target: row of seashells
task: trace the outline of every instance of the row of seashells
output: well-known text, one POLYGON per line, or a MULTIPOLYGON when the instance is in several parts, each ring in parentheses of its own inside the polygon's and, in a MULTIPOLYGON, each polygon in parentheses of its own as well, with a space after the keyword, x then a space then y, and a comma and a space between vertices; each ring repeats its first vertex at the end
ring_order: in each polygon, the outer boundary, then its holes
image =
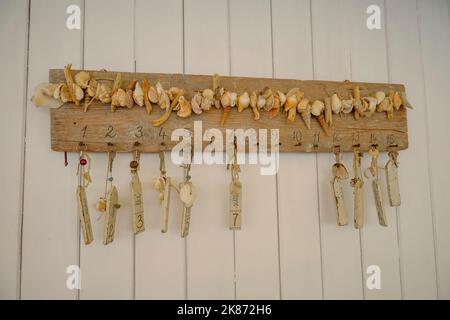
POLYGON ((328 135, 333 123, 333 115, 354 113, 354 118, 369 117, 375 112, 386 112, 388 120, 393 118, 393 112, 403 106, 410 107, 404 92, 387 92, 379 91, 372 95, 361 97, 359 86, 354 86, 352 94, 347 98, 341 98, 336 92, 323 100, 309 100, 299 88, 292 88, 286 94, 266 87, 261 91, 245 92, 239 94, 220 87, 213 89, 207 88, 195 93, 189 101, 186 97, 186 92, 183 88, 172 87, 166 90, 159 81, 152 87, 146 79, 140 82, 136 80, 129 83, 126 89, 121 88, 122 80, 121 72, 117 74, 112 88, 94 78, 86 71, 79 71, 72 80, 71 65, 65 66, 66 83, 54 84, 42 84, 36 88, 32 101, 38 106, 58 107, 67 102, 73 102, 78 106, 84 98, 84 111, 86 112, 94 100, 106 104, 110 104, 112 113, 119 107, 132 108, 135 104, 141 107, 145 107, 148 113, 152 113, 152 104, 158 105, 161 109, 166 110, 162 117, 153 121, 153 126, 159 126, 168 120, 173 110, 180 118, 187 118, 193 113, 198 114, 210 110, 212 106, 218 109, 222 107, 221 125, 223 126, 232 108, 236 106, 238 113, 250 107, 256 120, 260 120, 260 113, 263 109, 268 112, 271 119, 277 116, 282 109, 286 112, 288 121, 293 122, 299 113, 307 128, 311 128, 311 118, 315 116, 324 130, 328 135))

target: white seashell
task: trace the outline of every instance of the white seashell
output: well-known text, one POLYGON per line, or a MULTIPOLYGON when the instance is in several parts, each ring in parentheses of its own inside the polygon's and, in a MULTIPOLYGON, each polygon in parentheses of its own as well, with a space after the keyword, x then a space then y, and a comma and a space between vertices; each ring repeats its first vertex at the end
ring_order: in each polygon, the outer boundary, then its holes
POLYGON ((53 94, 53 98, 56 99, 60 99, 60 95, 61 89, 64 84, 58 84, 54 90, 53 94))
POLYGON ((300 114, 301 112, 306 110, 309 103, 309 99, 305 98, 304 98, 298 103, 297 108, 297 110, 300 114))
POLYGON ((259 95, 258 98, 256 105, 258 109, 260 109, 264 107, 266 103, 266 99, 261 95, 259 95))
POLYGON ((277 93, 279 97, 280 103, 280 107, 281 107, 285 104, 286 100, 286 96, 283 92, 279 91, 277 91, 277 93))
POLYGON ((213 90, 212 90, 208 88, 207 88, 203 90, 202 95, 205 98, 212 100, 214 99, 214 94, 213 90))
POLYGON ((168 109, 170 105, 170 100, 168 95, 166 91, 163 91, 159 97, 158 100, 158 105, 159 105, 161 109, 168 109))
POLYGON ((181 202, 187 207, 192 207, 194 201, 196 197, 196 193, 192 183, 183 183, 180 188, 180 192, 179 193, 181 202))
POLYGON ((331 97, 331 106, 333 113, 337 114, 341 111, 342 107, 342 103, 340 98, 339 97, 335 92, 331 97))
POLYGON ((363 100, 368 102, 368 107, 367 111, 371 113, 372 113, 376 110, 377 100, 376 98, 372 97, 364 97, 363 100))
POLYGON ((85 71, 81 71, 77 73, 74 78, 76 84, 80 86, 82 89, 86 89, 88 86, 90 79, 91 78, 89 73, 85 71))
POLYGON ((82 88, 78 85, 74 83, 73 86, 73 90, 75 97, 75 98, 77 101, 81 101, 84 97, 84 92, 82 88))
POLYGON ((383 91, 379 91, 375 93, 375 97, 377 100, 377 104, 379 104, 384 100, 386 96, 384 92, 383 91))
MULTIPOLYGON (((49 93, 49 86, 51 86, 51 84, 46 83, 42 83, 35 87, 33 96, 32 96, 31 100, 35 106, 39 107, 43 107, 56 108, 60 107, 63 103, 57 99, 54 98, 52 94, 50 97, 47 93, 49 93)), ((55 88, 57 87, 56 85, 55 88)))
POLYGON ((238 112, 241 112, 249 106, 250 102, 250 98, 247 92, 242 93, 244 94, 239 95, 237 103, 238 108, 238 112))
POLYGON ((111 101, 111 93, 112 89, 104 84, 101 84, 97 86, 97 90, 96 95, 99 101, 100 101, 103 103, 110 103, 111 101))
POLYGON ((230 106, 232 107, 236 106, 237 100, 237 93, 233 92, 230 92, 230 106))
POLYGON ((353 99, 345 99, 343 100, 342 101, 342 112, 347 114, 351 112, 353 108, 353 99))
POLYGON ((156 90, 157 92, 159 98, 165 91, 163 87, 160 82, 157 82, 155 86, 156 86, 156 90))
POLYGON ((139 82, 136 82, 136 84, 133 93, 133 99, 135 103, 139 106, 144 106, 144 96, 142 88, 139 82))
POLYGON ((158 102, 158 94, 157 90, 154 86, 150 86, 148 92, 148 98, 151 103, 157 104, 158 102))
POLYGON ((231 105, 231 96, 229 92, 227 90, 222 96, 220 101, 222 106, 224 107, 224 108, 232 106, 231 105))
POLYGON ((191 106, 193 111, 197 114, 201 114, 202 112, 201 106, 202 100, 202 95, 201 93, 197 93, 192 97, 191 102, 191 106))
POLYGON ((325 106, 323 102, 319 100, 315 100, 311 106, 311 114, 315 116, 319 116, 322 112, 324 110, 325 106))
POLYGON ((60 94, 59 92, 60 98, 60 100, 64 103, 71 101, 69 90, 67 85, 65 84, 63 84, 60 89, 60 94))

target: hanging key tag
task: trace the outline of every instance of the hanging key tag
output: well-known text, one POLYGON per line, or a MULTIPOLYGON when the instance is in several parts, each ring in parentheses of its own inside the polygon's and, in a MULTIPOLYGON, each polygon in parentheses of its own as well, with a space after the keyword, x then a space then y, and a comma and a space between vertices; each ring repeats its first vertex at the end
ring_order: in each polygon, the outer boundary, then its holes
POLYGON ((332 166, 332 170, 333 178, 331 182, 334 199, 335 200, 337 225, 339 226, 343 226, 348 224, 347 217, 341 181, 347 179, 348 179, 348 172, 345 166, 340 162, 341 158, 339 150, 335 152, 336 163, 332 166))
POLYGON ((134 154, 134 160, 130 162, 131 174, 131 180, 130 184, 131 194, 132 209, 133 231, 135 235, 145 230, 144 219, 144 208, 142 192, 142 187, 137 171, 138 171, 140 154, 139 155, 139 151, 136 150, 134 154))
POLYGON ((237 152, 236 137, 234 140, 232 159, 231 170, 231 176, 229 206, 229 228, 232 230, 241 230, 242 196, 242 185, 239 179, 240 166, 237 161, 237 152))
POLYGON ((80 220, 84 242, 86 245, 90 244, 93 240, 93 235, 86 195, 86 188, 91 181, 89 173, 90 165, 90 159, 85 151, 81 151, 78 164, 77 173, 79 181, 76 193, 78 212, 80 220))
POLYGON ((376 147, 377 146, 372 146, 368 153, 371 157, 371 165, 366 171, 364 175, 368 178, 366 174, 367 170, 371 172, 372 178, 372 187, 374 198, 376 208, 379 222, 379 224, 383 226, 387 226, 387 220, 384 208, 381 187, 379 182, 378 173, 378 163, 377 161, 379 156, 379 152, 376 147))
POLYGON ((168 230, 169 210, 170 197, 171 183, 171 178, 166 176, 165 159, 164 151, 162 149, 159 153, 160 163, 160 177, 155 181, 154 186, 157 191, 159 191, 159 198, 161 202, 162 208, 162 221, 161 232, 165 234, 168 230))
POLYGON ((357 230, 363 227, 363 216, 364 202, 363 185, 364 183, 362 178, 361 165, 361 161, 362 153, 356 148, 354 148, 353 169, 354 173, 354 177, 351 181, 351 185, 354 190, 354 226, 357 230))
MULTIPOLYGON (((183 208, 181 228, 181 237, 185 237, 189 234, 189 230, 191 215, 191 209, 196 196, 194 187, 191 181, 190 171, 191 167, 190 160, 189 163, 182 165, 184 172, 184 180, 179 186, 179 191, 180 199, 183 204, 183 208)), ((192 148, 191 150, 191 161, 192 159, 192 148)))
POLYGON ((117 211, 120 207, 118 200, 118 192, 115 186, 113 186, 112 166, 116 153, 111 150, 108 154, 108 172, 106 182, 106 186, 105 190, 109 190, 106 193, 104 198, 106 203, 105 214, 105 226, 103 240, 103 244, 106 245, 113 242, 115 234, 115 230, 117 211), (109 188, 107 187, 109 183, 109 188))
POLYGON ((398 154, 397 150, 388 152, 389 160, 385 165, 386 177, 387 187, 390 204, 391 207, 397 207, 401 205, 401 200, 400 195, 398 175, 398 159, 397 161, 398 154))

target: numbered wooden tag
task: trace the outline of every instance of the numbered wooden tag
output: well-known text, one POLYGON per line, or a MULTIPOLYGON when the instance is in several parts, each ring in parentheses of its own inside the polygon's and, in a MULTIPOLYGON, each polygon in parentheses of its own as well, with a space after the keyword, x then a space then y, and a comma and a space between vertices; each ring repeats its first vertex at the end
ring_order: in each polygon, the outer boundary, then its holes
POLYGON ((336 177, 332 179, 332 188, 336 207, 336 211, 337 215, 336 214, 337 222, 338 226, 343 226, 348 224, 347 217, 342 188, 341 179, 340 179, 336 177))
POLYGON ((354 168, 354 177, 352 180, 351 184, 354 190, 354 226, 357 230, 363 227, 363 218, 364 202, 364 198, 363 187, 364 183, 362 179, 361 166, 361 158, 362 154, 358 151, 354 151, 353 170, 354 168))
POLYGON ((401 200, 399 187, 398 174, 398 165, 397 158, 398 152, 390 152, 388 153, 390 160, 386 164, 385 168, 386 176, 387 187, 390 204, 391 207, 396 207, 401 205, 401 200))
POLYGON ((162 207, 163 216, 162 223, 161 232, 165 233, 168 231, 169 211, 170 198, 171 182, 171 178, 166 176, 165 181, 163 194, 162 207))
POLYGON ((229 228, 233 230, 241 230, 241 217, 242 195, 242 186, 240 181, 235 180, 230 183, 230 188, 229 221, 229 228))
POLYGON ((118 191, 114 185, 107 194, 106 199, 106 206, 105 221, 106 219, 104 234, 103 243, 106 245, 114 241, 115 229, 117 210, 120 206, 118 203, 118 191))
POLYGON ((192 182, 189 181, 181 183, 180 188, 180 198, 183 204, 183 209, 181 229, 181 237, 185 237, 189 234, 189 230, 191 215, 191 208, 193 204, 195 197, 195 192, 193 187, 192 182))
POLYGON ((131 195, 132 207, 133 227, 133 231, 135 235, 145 230, 144 219, 144 208, 141 183, 139 177, 137 173, 133 173, 132 178, 130 183, 131 195))
POLYGON ((374 197, 377 212, 379 223, 379 224, 383 226, 387 226, 387 220, 385 212, 382 198, 382 194, 381 187, 379 183, 378 179, 373 179, 372 182, 372 186, 374 197))
POLYGON ((91 225, 89 212, 86 195, 85 189, 86 188, 82 186, 78 186, 76 193, 78 208, 78 212, 83 235, 84 242, 86 245, 90 244, 93 240, 93 234, 91 225))

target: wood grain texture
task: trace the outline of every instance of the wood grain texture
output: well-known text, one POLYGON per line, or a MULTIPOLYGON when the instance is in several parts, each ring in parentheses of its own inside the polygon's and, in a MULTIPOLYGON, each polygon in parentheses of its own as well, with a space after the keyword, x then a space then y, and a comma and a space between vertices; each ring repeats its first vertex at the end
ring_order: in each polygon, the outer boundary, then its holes
MULTIPOLYGON (((221 110, 212 109, 199 115, 194 115, 187 119, 182 119, 173 114, 169 120, 160 127, 154 127, 151 121, 160 117, 165 111, 155 108, 151 115, 147 115, 145 109, 136 106, 130 110, 122 108, 113 113, 109 112, 109 105, 93 104, 86 114, 73 104, 66 104, 60 108, 51 110, 52 124, 52 147, 54 151, 76 151, 80 142, 86 143, 89 152, 103 152, 107 150, 107 143, 114 143, 116 152, 128 152, 133 150, 135 141, 140 142, 139 151, 144 152, 159 152, 163 141, 170 150, 177 142, 169 140, 174 129, 185 128, 193 133, 194 121, 201 120, 203 129, 219 128, 226 137, 226 129, 279 129, 280 152, 331 152, 335 145, 339 145, 341 151, 351 151, 354 144, 359 144, 362 151, 368 150, 372 144, 377 144, 380 151, 405 149, 408 145, 407 132, 406 109, 403 108, 396 112, 393 120, 387 120, 385 113, 375 113, 372 117, 355 120, 352 113, 334 117, 334 127, 330 136, 325 135, 317 120, 312 122, 311 129, 307 129, 299 115, 292 124, 287 121, 285 115, 281 114, 270 120, 267 113, 262 113, 260 121, 253 121, 249 108, 242 113, 232 112, 226 124, 226 128, 220 127, 221 110)), ((240 92, 246 88, 250 91, 266 86, 286 92, 293 87, 298 87, 311 99, 323 99, 332 92, 338 92, 342 96, 347 96, 356 83, 289 80, 233 77, 221 77, 220 84, 240 92)), ((167 88, 174 86, 185 88, 192 94, 193 88, 202 89, 211 86, 212 76, 143 74, 123 73, 125 82, 146 77, 153 83, 159 81, 167 88)), ((391 90, 404 91, 403 85, 357 83, 361 88, 362 96, 372 94, 379 90, 387 92, 391 90)), ((62 82, 62 70, 50 70, 50 82, 62 82)), ((115 75, 108 72, 91 72, 94 77, 113 79, 115 75)))
POLYGON ((2 108, 3 114, 0 118, 0 147, 2 151, 0 155, 0 179, 3 185, 0 196, 0 299, 14 299, 19 296, 20 264, 20 232, 23 177, 24 145, 24 112, 27 69, 26 61, 27 53, 28 17, 28 1, 24 0, 18 1, 9 0, 0 2, 0 40, 3 44, 0 62, 0 66, 8 76, 0 78, 0 92, 4 99, 5 104, 2 108))
POLYGON ((34 87, 48 75, 48 69, 63 65, 70 60, 75 68, 80 68, 82 35, 80 30, 69 30, 65 27, 66 19, 66 8, 70 5, 81 5, 81 1, 31 1, 30 16, 28 87, 26 125, 26 149, 24 191, 22 259, 22 299, 76 299, 78 291, 66 289, 66 268, 71 265, 78 265, 78 219, 76 203, 74 194, 77 186, 76 169, 78 155, 68 155, 69 165, 65 168, 62 154, 56 155, 49 154, 50 148, 49 140, 50 138, 48 112, 37 108, 30 102, 34 87), (54 42, 55 38, 65 40, 60 42, 54 42), (50 29, 53 37, 48 37, 50 29))
MULTIPOLYGON (((279 158, 280 163, 277 178, 278 188, 277 192, 279 231, 280 262, 281 299, 322 299, 322 270, 319 217, 317 186, 317 171, 316 154, 282 153, 279 158)), ((313 63, 312 54, 310 0, 272 0, 273 64, 274 68, 273 72, 275 78, 313 79, 313 63)))

